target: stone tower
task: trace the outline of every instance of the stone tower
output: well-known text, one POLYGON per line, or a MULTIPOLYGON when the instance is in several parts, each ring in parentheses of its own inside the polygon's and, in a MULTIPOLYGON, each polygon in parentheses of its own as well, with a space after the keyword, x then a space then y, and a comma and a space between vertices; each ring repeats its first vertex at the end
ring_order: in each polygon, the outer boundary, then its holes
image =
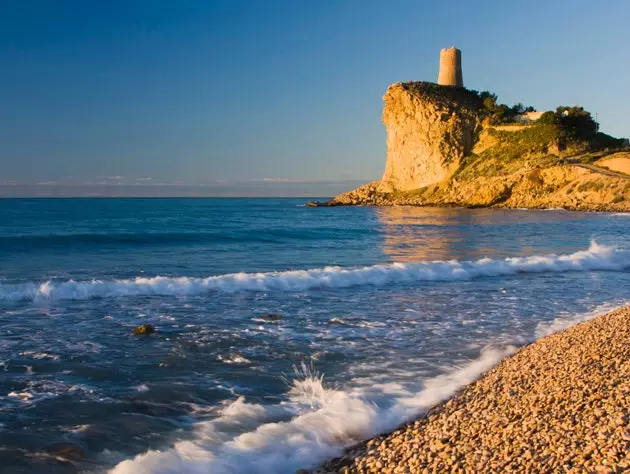
POLYGON ((463 87, 463 80, 461 64, 461 51, 453 46, 450 48, 440 50, 440 64, 438 80, 438 85, 446 85, 450 86, 463 87))

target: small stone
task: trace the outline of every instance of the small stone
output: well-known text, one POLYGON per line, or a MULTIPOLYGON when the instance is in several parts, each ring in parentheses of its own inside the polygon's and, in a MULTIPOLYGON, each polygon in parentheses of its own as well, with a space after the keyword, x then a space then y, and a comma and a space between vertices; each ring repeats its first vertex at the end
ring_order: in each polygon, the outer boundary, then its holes
POLYGON ((261 315, 261 318, 269 320, 278 320, 283 318, 283 316, 279 314, 269 313, 263 313, 265 314, 261 315))
POLYGON ((143 324, 139 326, 138 326, 132 330, 132 333, 136 335, 149 335, 155 333, 155 329, 152 325, 148 324, 143 324))
MULTIPOLYGON (((555 472, 605 474, 621 474, 630 468, 627 399, 630 375, 630 308, 626 308, 602 316, 524 347, 444 404, 432 408, 421 418, 357 447, 352 452, 353 463, 347 465, 351 474, 386 473, 477 472, 555 472), (595 371, 589 361, 593 351, 601 354, 595 371), (518 396, 509 396, 510 390, 518 396)), ((327 469, 339 474, 339 467, 331 469, 327 463, 327 469)))

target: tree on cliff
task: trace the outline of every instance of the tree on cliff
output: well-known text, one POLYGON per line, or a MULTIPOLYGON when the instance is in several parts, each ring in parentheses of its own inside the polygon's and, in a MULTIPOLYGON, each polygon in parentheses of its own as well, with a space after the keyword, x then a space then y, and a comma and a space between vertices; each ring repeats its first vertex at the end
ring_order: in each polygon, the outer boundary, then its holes
POLYGON ((565 127, 574 129, 586 134, 595 134, 598 129, 598 124, 593 118, 590 112, 586 111, 582 106, 559 106, 556 111, 557 123, 565 127))

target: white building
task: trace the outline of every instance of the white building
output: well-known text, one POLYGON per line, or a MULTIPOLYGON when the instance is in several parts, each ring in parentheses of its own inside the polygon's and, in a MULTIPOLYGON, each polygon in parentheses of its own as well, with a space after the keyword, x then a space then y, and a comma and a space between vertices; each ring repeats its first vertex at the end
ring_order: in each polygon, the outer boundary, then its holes
POLYGON ((516 117, 514 121, 521 123, 530 123, 534 122, 540 118, 543 114, 544 112, 533 111, 531 112, 527 112, 516 117))

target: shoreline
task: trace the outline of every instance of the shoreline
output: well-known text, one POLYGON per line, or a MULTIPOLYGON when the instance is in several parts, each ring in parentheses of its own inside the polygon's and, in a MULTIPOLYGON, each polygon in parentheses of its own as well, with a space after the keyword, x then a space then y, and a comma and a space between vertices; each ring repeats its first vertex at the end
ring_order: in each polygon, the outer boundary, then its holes
POLYGON ((315 474, 450 472, 461 473, 494 472, 523 472, 620 473, 630 471, 630 306, 625 306, 539 339, 520 348, 476 381, 468 385, 447 401, 434 407, 417 419, 409 421, 390 433, 381 435, 348 448, 343 456, 330 460, 311 472, 315 474))
POLYGON ((625 208, 603 205, 598 205, 582 207, 582 206, 547 207, 543 206, 521 207, 513 207, 502 205, 479 206, 475 205, 463 205, 455 203, 399 203, 394 201, 374 203, 358 203, 354 204, 338 202, 333 199, 326 201, 308 201, 303 205, 306 207, 319 207, 323 208, 336 207, 372 207, 377 208, 400 207, 423 208, 459 209, 474 210, 485 209, 508 210, 533 211, 560 211, 573 212, 596 213, 630 213, 630 208, 625 208))

